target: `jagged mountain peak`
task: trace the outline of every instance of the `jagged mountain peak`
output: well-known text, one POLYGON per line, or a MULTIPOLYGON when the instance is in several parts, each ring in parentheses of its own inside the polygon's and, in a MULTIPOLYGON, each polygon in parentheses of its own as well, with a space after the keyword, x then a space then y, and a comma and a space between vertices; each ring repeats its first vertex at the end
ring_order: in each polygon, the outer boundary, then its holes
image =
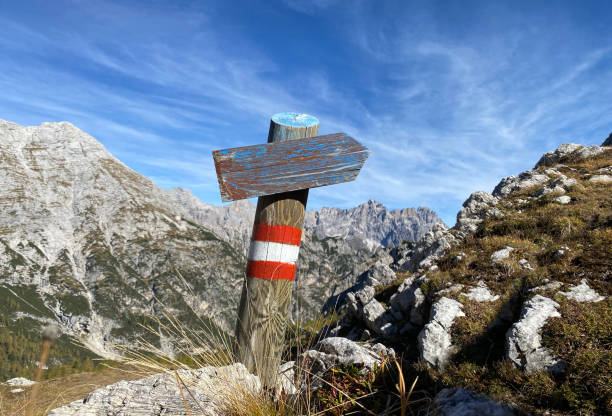
POLYGON ((4 145, 27 150, 28 146, 33 147, 40 145, 50 146, 49 151, 58 152, 58 156, 78 158, 78 157, 89 158, 114 158, 99 141, 70 123, 65 121, 59 122, 45 122, 38 126, 21 126, 15 123, 9 122, 4 120, 0 120, 0 131, 3 137, 4 145))
POLYGON ((426 207, 412 208, 406 208, 399 210, 390 210, 380 202, 372 199, 353 208, 346 209, 325 207, 318 211, 307 211, 305 221, 305 228, 310 229, 316 235, 320 237, 327 236, 343 237, 349 240, 360 240, 367 241, 372 248, 378 246, 395 246, 406 240, 416 241, 435 224, 443 224, 435 212, 426 207))

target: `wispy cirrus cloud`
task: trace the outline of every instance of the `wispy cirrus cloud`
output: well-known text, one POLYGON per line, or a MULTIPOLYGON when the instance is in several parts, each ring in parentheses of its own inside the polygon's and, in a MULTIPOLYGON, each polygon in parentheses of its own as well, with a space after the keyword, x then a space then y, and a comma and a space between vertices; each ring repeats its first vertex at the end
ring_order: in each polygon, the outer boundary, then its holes
POLYGON ((496 4, 478 8, 466 4, 466 11, 448 10, 428 1, 408 7, 402 2, 286 2, 249 8, 217 2, 179 5, 172 3, 141 4, 106 1, 93 3, 69 1, 61 4, 66 12, 50 20, 43 12, 11 11, 0 18, 0 117, 25 124, 66 119, 94 136, 125 163, 164 186, 188 186, 204 201, 218 203, 219 199, 210 150, 265 142, 270 115, 282 111, 301 111, 316 115, 321 121, 320 134, 344 130, 368 146, 373 152, 356 182, 312 191, 308 206, 331 205, 349 207, 373 198, 395 208, 426 205, 438 210, 446 222, 452 223, 462 201, 475 189, 491 190, 501 177, 517 173, 532 166, 540 154, 566 141, 590 144, 595 138, 607 136, 612 125, 612 57, 610 35, 561 14, 545 28, 540 23, 546 10, 531 10, 529 16, 496 4), (486 21, 496 21, 498 26, 487 26, 486 21))

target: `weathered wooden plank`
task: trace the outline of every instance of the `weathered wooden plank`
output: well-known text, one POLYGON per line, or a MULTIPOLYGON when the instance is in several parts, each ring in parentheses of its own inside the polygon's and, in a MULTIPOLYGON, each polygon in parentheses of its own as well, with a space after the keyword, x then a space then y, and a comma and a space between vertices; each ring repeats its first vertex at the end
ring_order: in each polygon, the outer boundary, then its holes
POLYGON ((369 154, 367 149, 352 138, 342 133, 259 145, 214 151, 213 155, 223 201, 228 201, 302 189, 306 189, 350 181, 355 179, 369 154))
POLYGON ((296 139, 284 142, 262 144, 212 151, 215 162, 222 171, 234 171, 287 163, 300 158, 308 159, 323 155, 330 155, 357 152, 365 149, 362 145, 349 136, 341 133, 301 139, 296 139))

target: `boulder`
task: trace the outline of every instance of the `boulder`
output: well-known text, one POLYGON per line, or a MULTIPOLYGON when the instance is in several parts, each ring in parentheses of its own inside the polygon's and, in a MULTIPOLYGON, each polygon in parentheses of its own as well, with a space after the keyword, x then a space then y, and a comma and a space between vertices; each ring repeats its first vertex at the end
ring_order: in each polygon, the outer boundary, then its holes
POLYGON ((489 193, 482 191, 478 191, 471 194, 463 204, 463 208, 457 213, 457 221, 454 229, 466 235, 473 233, 477 230, 478 226, 486 217, 499 214, 499 210, 495 208, 499 200, 489 193))
POLYGON ((430 320, 419 334, 417 339, 420 358, 432 367, 443 368, 446 364, 454 352, 451 337, 450 330, 454 320, 458 317, 466 316, 462 310, 462 305, 457 301, 446 297, 442 297, 432 306, 430 320))
POLYGON ((534 170, 522 172, 518 177, 513 176, 507 177, 501 180, 499 184, 495 188, 492 195, 499 198, 505 197, 517 191, 525 188, 529 188, 546 184, 551 178, 547 175, 534 170))
POLYGON ((542 346, 541 330, 549 318, 557 317, 561 316, 557 310, 559 304, 549 298, 544 297, 540 295, 536 295, 523 305, 521 312, 520 319, 510 328, 506 334, 506 357, 516 366, 528 372, 547 370, 554 372, 561 372, 564 368, 563 364, 550 353, 546 348, 542 346))
POLYGON ((610 175, 593 175, 590 179, 589 177, 589 182, 596 183, 612 183, 612 176, 610 175))
POLYGON ((553 166, 559 163, 561 159, 566 157, 575 151, 581 148, 582 146, 577 144, 571 143, 561 144, 555 151, 545 153, 538 161, 535 166, 537 168, 543 166, 553 166))
POLYGON ((491 261, 495 263, 498 263, 505 259, 507 259, 510 255, 510 254, 514 249, 513 247, 508 246, 504 248, 496 251, 491 255, 491 261))
POLYGON ((362 367, 366 371, 373 368, 375 364, 380 364, 383 356, 394 356, 395 352, 391 348, 387 348, 381 344, 359 344, 346 338, 340 337, 330 337, 322 340, 315 345, 314 349, 306 351, 302 356, 310 361, 309 373, 319 378, 324 372, 333 367, 340 365, 356 365, 362 367))
MULTIPOLYGON (((121 381, 93 391, 87 397, 51 411, 48 416, 69 416, 128 415, 132 416, 173 415, 188 415, 174 373, 166 373, 152 375, 136 381, 121 381)), ((183 394, 190 410, 206 416, 224 415, 222 399, 231 391, 233 395, 242 390, 246 394, 260 391, 260 383, 258 377, 251 375, 242 363, 218 368, 209 366, 196 370, 177 370, 184 385, 182 391, 189 390, 183 394)))
POLYGON ((410 323, 416 325, 422 325, 424 322, 422 307, 425 301, 425 296, 420 287, 421 284, 426 281, 426 277, 424 275, 417 278, 412 276, 403 281, 395 293, 390 298, 389 303, 392 312, 397 319, 401 319, 406 314, 408 314, 410 323))
POLYGON ((558 203, 563 205, 568 204, 571 202, 571 198, 565 194, 554 199, 554 201, 558 203))
POLYGON ((581 160, 595 156, 604 152, 606 150, 597 145, 583 146, 573 143, 561 144, 555 151, 545 153, 535 165, 536 168, 544 166, 555 166, 571 155, 579 160, 581 160))
POLYGON ((18 378, 14 378, 10 379, 3 383, 4 384, 10 386, 14 386, 18 387, 29 386, 36 384, 37 383, 26 378, 20 377, 16 377, 18 378))

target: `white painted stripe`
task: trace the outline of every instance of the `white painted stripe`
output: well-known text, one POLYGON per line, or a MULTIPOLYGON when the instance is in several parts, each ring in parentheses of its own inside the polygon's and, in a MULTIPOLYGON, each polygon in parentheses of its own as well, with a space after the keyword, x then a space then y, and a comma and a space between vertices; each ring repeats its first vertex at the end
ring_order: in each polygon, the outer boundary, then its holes
POLYGON ((248 258, 248 260, 259 261, 269 261, 287 263, 296 265, 299 253, 299 246, 292 245, 273 242, 257 241, 251 241, 248 258))

